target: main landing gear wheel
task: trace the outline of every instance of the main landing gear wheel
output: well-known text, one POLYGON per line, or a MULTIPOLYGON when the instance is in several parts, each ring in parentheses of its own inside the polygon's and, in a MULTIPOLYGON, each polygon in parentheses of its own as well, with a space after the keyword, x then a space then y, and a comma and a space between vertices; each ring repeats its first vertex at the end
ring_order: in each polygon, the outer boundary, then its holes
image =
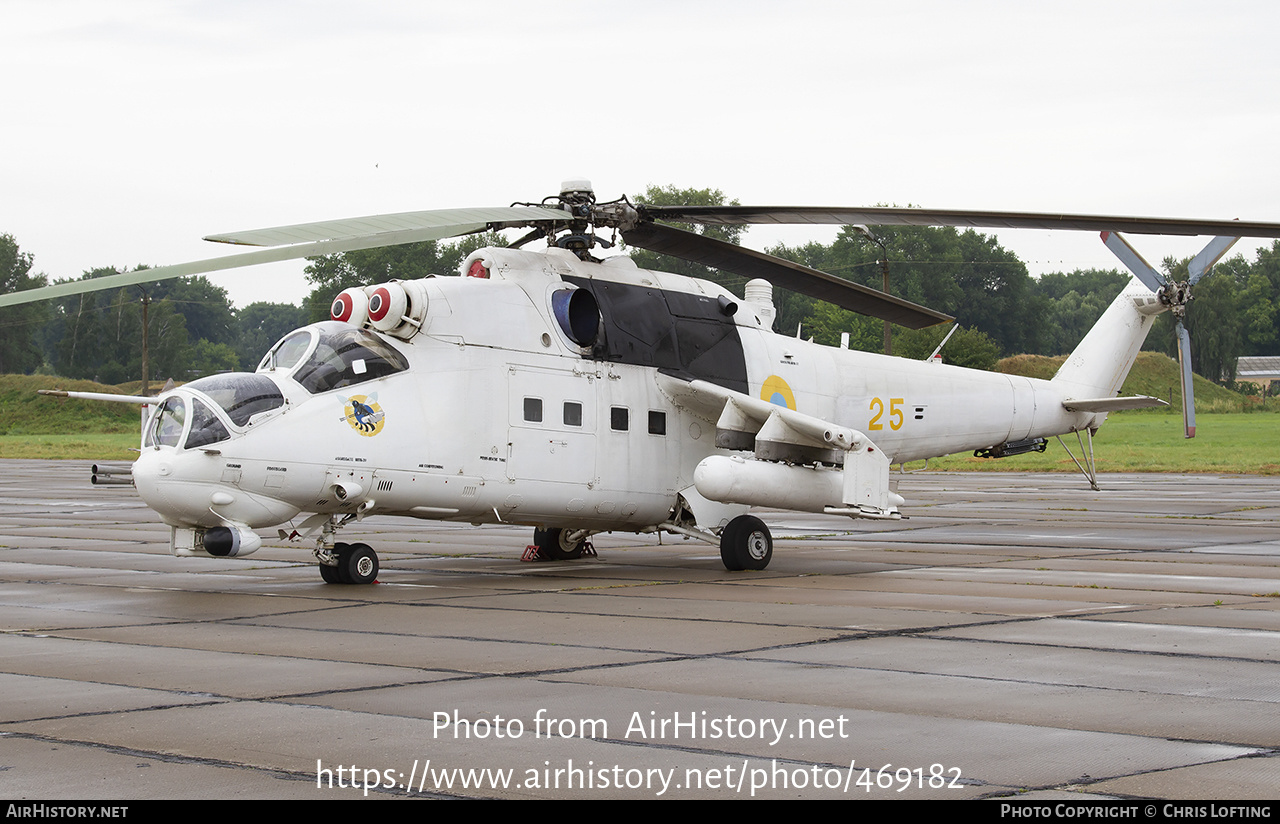
POLYGON ((760 519, 748 515, 742 515, 731 520, 721 533, 720 549, 722 561, 726 569, 733 571, 744 570, 763 570, 769 565, 772 553, 772 539, 768 528, 760 519))
POLYGON ((337 566, 320 565, 321 578, 327 583, 360 584, 370 584, 376 580, 379 569, 379 563, 376 553, 369 545, 361 543, 354 544, 336 543, 333 550, 339 561, 337 566))
POLYGON ((321 563, 319 567, 323 581, 328 584, 337 584, 342 582, 339 576, 339 571, 337 566, 331 566, 321 563))
POLYGON ((576 559, 582 556, 586 542, 582 540, 575 542, 569 541, 567 537, 567 531, 559 528, 553 528, 547 530, 535 529, 534 542, 540 556, 545 559, 558 561, 576 559))
POLYGON ((361 543, 350 544, 344 552, 339 552, 339 574, 344 583, 355 584, 370 584, 376 580, 379 569, 379 563, 376 553, 369 545, 361 543))

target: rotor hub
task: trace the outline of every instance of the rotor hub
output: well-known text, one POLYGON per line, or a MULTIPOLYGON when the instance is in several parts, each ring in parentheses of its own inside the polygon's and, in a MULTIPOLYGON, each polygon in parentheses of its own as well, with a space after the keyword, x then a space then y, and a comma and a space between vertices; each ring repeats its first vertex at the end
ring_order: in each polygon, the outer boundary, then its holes
POLYGON ((559 198, 561 202, 575 218, 590 220, 595 202, 595 194, 591 182, 585 179, 572 179, 562 182, 559 198))
POLYGON ((1193 299, 1189 282, 1177 282, 1169 281, 1158 291, 1158 298, 1163 304, 1169 307, 1171 312, 1177 317, 1181 318, 1185 313, 1187 304, 1193 299))

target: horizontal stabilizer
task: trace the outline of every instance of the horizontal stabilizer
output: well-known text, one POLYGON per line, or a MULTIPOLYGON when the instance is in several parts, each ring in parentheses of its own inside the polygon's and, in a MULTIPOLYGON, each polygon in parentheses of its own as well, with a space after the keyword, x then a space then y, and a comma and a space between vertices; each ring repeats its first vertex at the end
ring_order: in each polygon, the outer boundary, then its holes
POLYGON ((1074 399, 1063 401, 1063 407, 1068 411, 1099 412, 1108 412, 1132 409, 1168 406, 1168 403, 1160 399, 1148 396, 1120 397, 1092 399, 1074 399))

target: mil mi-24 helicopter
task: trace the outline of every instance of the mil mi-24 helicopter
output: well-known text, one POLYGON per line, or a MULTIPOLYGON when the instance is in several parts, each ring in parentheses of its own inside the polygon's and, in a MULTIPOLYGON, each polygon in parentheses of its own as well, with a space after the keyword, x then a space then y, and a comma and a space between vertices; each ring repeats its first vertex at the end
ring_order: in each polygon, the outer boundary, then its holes
MULTIPOLYGON (((581 556, 591 536, 604 531, 668 532, 717 544, 728 570, 765 569, 774 549, 768 527, 747 510, 761 506, 875 519, 898 519, 905 501, 890 488, 890 465, 974 449, 995 458, 1044 448, 1047 437, 1095 432, 1110 411, 1163 404, 1154 398, 1116 396, 1156 315, 1170 309, 1177 317, 1188 438, 1194 434, 1187 333, 1180 320, 1192 287, 1239 237, 1280 237, 1280 224, 925 209, 632 205, 626 198, 598 203, 588 181, 573 180, 539 204, 404 213, 216 235, 205 239, 267 249, 0 296, 3 305, 268 262, 514 228, 531 230, 509 247, 479 249, 462 262, 459 274, 348 289, 335 297, 331 319, 293 331, 267 352, 255 373, 214 374, 149 398, 69 392, 63 395, 152 405, 129 481, 170 528, 175 555, 245 556, 261 547, 257 530, 289 524, 280 537, 311 541, 325 582, 359 584, 374 582, 380 566, 371 546, 335 540, 340 531, 373 514, 532 526, 539 556, 557 561, 581 556), (951 319, 946 315, 794 263, 668 225, 658 220, 701 224, 810 223, 1095 230, 1136 275, 1051 380, 1040 380, 831 347, 773 333, 772 287, 779 286, 915 329, 951 319), (1188 282, 1166 283, 1116 232, 1219 235, 1191 262, 1188 282), (620 236, 626 244, 698 262, 750 278, 741 297, 710 281, 640 269, 628 256, 595 257, 620 236), (542 252, 520 248, 544 238, 542 252)), ((1090 447, 1085 474, 1097 488, 1090 447)))

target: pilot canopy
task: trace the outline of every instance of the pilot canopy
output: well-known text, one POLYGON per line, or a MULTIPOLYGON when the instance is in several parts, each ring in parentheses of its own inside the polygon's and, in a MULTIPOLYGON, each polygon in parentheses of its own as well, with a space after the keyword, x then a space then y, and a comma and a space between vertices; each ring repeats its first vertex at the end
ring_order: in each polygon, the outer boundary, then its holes
POLYGON ((395 374, 408 368, 408 359, 373 332, 336 321, 324 321, 296 331, 285 337, 271 350, 258 367, 258 374, 280 371, 285 371, 309 393, 316 394, 395 374))

